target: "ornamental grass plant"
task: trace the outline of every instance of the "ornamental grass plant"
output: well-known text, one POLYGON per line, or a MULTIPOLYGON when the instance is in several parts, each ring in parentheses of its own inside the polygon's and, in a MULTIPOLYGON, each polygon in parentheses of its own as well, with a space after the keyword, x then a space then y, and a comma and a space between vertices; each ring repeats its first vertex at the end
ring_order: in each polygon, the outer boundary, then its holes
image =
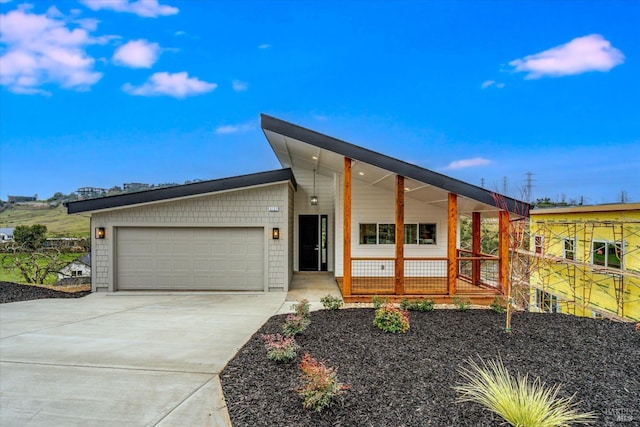
POLYGON ((453 388, 462 395, 457 400, 461 402, 467 401, 479 403, 489 410, 502 417, 510 425, 520 427, 553 427, 568 426, 576 424, 591 424, 595 419, 595 415, 591 413, 581 413, 577 411, 576 404, 573 400, 575 395, 568 398, 558 397, 560 386, 548 387, 538 378, 531 382, 527 375, 512 376, 507 370, 500 359, 478 364, 473 359, 469 359, 468 366, 460 368, 460 373, 467 383, 453 388))

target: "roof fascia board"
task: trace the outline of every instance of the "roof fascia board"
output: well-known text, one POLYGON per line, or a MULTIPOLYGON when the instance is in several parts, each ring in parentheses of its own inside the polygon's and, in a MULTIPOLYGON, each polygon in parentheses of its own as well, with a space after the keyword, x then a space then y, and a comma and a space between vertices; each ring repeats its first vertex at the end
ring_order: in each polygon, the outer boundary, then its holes
POLYGON ((503 198, 508 211, 521 216, 528 216, 529 204, 450 177, 379 153, 320 133, 261 113, 261 126, 263 130, 268 130, 336 153, 352 159, 373 165, 400 175, 426 183, 497 208, 502 208, 496 204, 493 194, 498 194, 498 198, 503 198))
POLYGON ((537 208, 531 210, 531 215, 541 215, 558 214, 569 213, 573 214, 582 213, 615 212, 617 211, 624 212, 640 210, 640 203, 627 203, 623 204, 615 204, 595 205, 564 207, 559 207, 537 208))
POLYGON ((169 201, 183 200, 210 194, 217 194, 245 189, 261 187, 288 182, 297 190, 297 184, 290 168, 278 170, 207 181, 125 194, 86 200, 64 203, 68 214, 114 210, 141 206, 169 201))

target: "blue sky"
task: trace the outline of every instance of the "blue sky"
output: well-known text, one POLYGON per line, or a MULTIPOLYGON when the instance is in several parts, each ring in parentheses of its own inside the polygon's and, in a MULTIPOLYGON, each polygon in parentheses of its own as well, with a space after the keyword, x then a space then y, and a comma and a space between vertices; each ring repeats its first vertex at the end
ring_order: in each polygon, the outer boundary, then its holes
POLYGON ((640 1, 373 1, 41 0, 30 2, 0 0, 0 197, 38 194, 41 198, 87 186, 107 188, 127 182, 162 183, 225 177, 280 168, 258 124, 261 112, 475 184, 502 191, 505 176, 509 195, 520 197, 528 171, 533 173, 532 198, 581 199, 590 204, 616 202, 623 190, 630 201, 640 201, 640 1))

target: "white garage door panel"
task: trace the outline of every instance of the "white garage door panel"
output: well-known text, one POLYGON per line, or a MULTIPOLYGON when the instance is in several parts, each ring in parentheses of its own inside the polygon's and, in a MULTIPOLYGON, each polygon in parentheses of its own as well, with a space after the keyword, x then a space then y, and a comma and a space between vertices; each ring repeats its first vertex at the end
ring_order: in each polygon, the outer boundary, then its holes
POLYGON ((120 290, 264 290, 264 232, 262 228, 140 228, 120 227, 117 231, 117 245, 116 286, 120 290))

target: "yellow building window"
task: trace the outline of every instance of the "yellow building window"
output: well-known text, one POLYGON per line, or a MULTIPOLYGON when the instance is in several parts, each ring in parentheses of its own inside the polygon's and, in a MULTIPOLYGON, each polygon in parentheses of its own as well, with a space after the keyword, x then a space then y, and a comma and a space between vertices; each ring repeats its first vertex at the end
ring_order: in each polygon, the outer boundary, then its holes
POLYGON ((594 241, 592 245, 592 264, 602 266, 609 268, 621 268, 622 264, 622 245, 620 242, 594 241))

